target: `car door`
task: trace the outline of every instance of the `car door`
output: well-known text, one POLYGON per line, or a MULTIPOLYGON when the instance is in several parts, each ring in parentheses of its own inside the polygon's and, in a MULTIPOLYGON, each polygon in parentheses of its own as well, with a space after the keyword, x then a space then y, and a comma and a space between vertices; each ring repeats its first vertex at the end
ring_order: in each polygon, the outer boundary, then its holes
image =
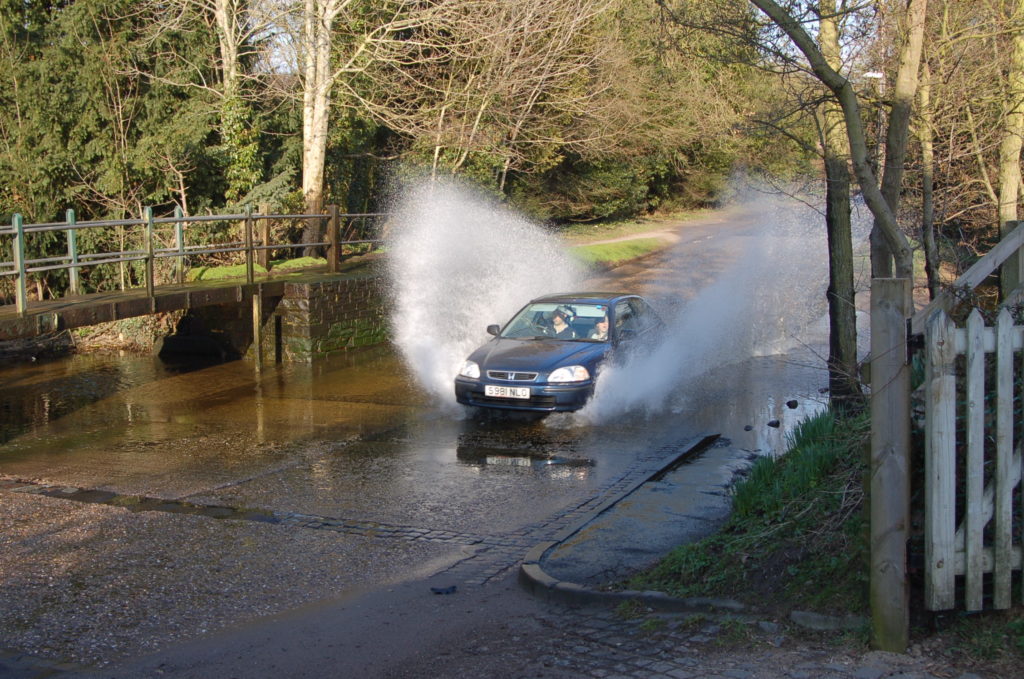
POLYGON ((614 318, 615 326, 615 339, 617 343, 631 343, 639 334, 639 327, 635 309, 628 298, 617 302, 615 306, 614 318))
POLYGON ((654 310, 642 298, 631 298, 626 300, 632 311, 632 316, 637 335, 646 339, 652 339, 664 328, 664 323, 654 310))

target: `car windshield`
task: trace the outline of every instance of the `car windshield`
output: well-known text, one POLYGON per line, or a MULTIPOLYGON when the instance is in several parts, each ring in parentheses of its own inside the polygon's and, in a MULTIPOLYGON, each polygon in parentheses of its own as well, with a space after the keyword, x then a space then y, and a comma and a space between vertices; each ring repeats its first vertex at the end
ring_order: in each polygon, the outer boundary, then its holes
POLYGON ((500 336, 504 338, 523 339, 545 339, 550 338, 566 340, 599 342, 608 341, 608 305, 591 303, 560 302, 532 303, 523 309, 504 327, 500 336))

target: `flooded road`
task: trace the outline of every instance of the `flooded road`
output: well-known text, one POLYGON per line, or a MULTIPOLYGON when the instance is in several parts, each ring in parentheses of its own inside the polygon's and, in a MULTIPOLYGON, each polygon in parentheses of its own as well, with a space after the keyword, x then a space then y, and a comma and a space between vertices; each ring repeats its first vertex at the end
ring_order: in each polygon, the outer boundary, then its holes
MULTIPOLYGON (((623 289, 647 294, 673 331, 667 359, 639 369, 587 416, 497 416, 466 410, 418 385, 396 348, 385 346, 310 365, 268 366, 259 377, 246 361, 182 368, 167 367, 154 357, 81 357, 0 367, 0 507, 0 591, 0 636, 24 652, 102 664, 303 604, 435 573, 461 584, 483 584, 510 572, 527 550, 681 459, 708 435, 721 435, 741 457, 781 452, 792 426, 824 405, 823 335, 820 321, 787 325, 761 313, 786 306, 763 296, 768 287, 742 279, 725 293, 714 289, 757 246, 760 214, 746 212, 719 216, 681 226, 676 246, 585 282, 590 289, 623 289), (659 371, 672 377, 652 408, 619 401, 654 391, 659 371), (176 513, 184 504, 209 510, 200 517, 176 513), (59 499, 98 497, 104 506, 59 499), (258 521, 215 521, 226 514, 234 518, 259 517, 258 521), (786 332, 746 337, 769 327, 786 332), (74 618, 79 611, 91 612, 88 622, 74 618)), ((502 318, 479 318, 481 340, 486 325, 502 318)), ((804 285, 796 278, 784 282, 793 289, 804 285)), ((802 313, 808 304, 791 295, 802 313)))
MULTIPOLYGON (((404 522, 427 522, 442 529, 507 530, 551 513, 620 475, 641 450, 713 433, 724 435, 740 448, 764 454, 780 450, 787 430, 824 403, 819 390, 826 382, 820 351, 824 338, 821 326, 802 327, 800 338, 781 335, 771 343, 788 342, 782 352, 724 361, 699 348, 701 335, 714 335, 726 314, 678 323, 675 310, 699 306, 700 296, 751 247, 746 242, 759 234, 759 221, 742 213, 693 223, 679 230, 680 241, 668 250, 587 281, 595 289, 637 290, 649 297, 678 336, 680 383, 665 393, 657 411, 598 412, 587 417, 492 416, 466 411, 422 390, 392 347, 380 347, 314 364, 269 366, 259 377, 245 360, 209 366, 168 367, 154 357, 79 356, 52 361, 0 367, 0 474, 19 479, 113 491, 122 494, 404 522)), ((741 302, 755 292, 741 289, 726 300, 751 328, 758 321, 741 302)), ((645 391, 644 378, 639 369, 622 391, 645 391)))
MULTIPOLYGON (((435 406, 413 385, 393 351, 381 348, 314 366, 273 367, 257 379, 249 364, 237 362, 178 372, 146 357, 78 357, 48 363, 11 366, 1 370, 3 412, 33 416, 4 426, 6 442, 0 447, 0 474, 22 480, 194 503, 352 518, 465 532, 503 533, 546 518, 567 504, 578 503, 623 474, 639 453, 710 432, 711 420, 746 415, 752 404, 745 398, 714 399, 697 410, 661 418, 619 418, 605 426, 566 419, 554 423, 533 417, 475 414, 461 418, 435 406)), ((759 368, 749 364, 732 369, 731 381, 749 379, 759 368)), ((773 361, 760 367, 771 380, 785 377, 773 361)), ((760 427, 752 441, 776 431, 760 427)), ((785 418, 788 408, 774 409, 785 418)))

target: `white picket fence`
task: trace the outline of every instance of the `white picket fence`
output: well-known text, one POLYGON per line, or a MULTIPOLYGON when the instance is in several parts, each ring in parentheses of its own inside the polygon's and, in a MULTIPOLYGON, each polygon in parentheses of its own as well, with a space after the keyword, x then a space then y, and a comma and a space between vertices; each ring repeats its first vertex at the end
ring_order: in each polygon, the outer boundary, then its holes
POLYGON ((1014 385, 1024 383, 1021 364, 1024 345, 1024 326, 1014 325, 1010 312, 1002 310, 994 327, 986 327, 980 313, 975 309, 964 328, 957 328, 942 310, 929 315, 925 330, 926 358, 925 486, 926 500, 925 531, 925 605, 930 611, 956 608, 956 577, 963 576, 963 605, 968 610, 982 610, 985 596, 985 576, 991 573, 991 608, 1004 609, 1011 607, 1014 571, 1019 571, 1024 592, 1024 570, 1022 566, 1022 533, 1024 521, 1024 492, 1018 506, 1014 508, 1014 493, 1022 478, 1021 429, 1014 413, 1014 385), (995 354, 994 379, 986 367, 986 354, 995 354), (996 395, 986 410, 986 387, 996 395), (959 411, 963 423, 958 436, 957 419, 959 411), (986 384, 986 371, 994 384, 986 384), (964 357, 958 369, 957 356, 964 357))

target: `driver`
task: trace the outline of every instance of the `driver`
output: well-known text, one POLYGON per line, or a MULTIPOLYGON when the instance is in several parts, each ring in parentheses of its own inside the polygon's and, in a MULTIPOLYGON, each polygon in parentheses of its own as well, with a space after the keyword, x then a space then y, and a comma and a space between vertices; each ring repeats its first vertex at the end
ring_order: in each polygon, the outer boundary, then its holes
POLYGON ((573 317, 571 310, 564 306, 559 306, 552 312, 551 325, 551 335, 558 339, 576 339, 577 335, 573 329, 568 323, 573 317))

